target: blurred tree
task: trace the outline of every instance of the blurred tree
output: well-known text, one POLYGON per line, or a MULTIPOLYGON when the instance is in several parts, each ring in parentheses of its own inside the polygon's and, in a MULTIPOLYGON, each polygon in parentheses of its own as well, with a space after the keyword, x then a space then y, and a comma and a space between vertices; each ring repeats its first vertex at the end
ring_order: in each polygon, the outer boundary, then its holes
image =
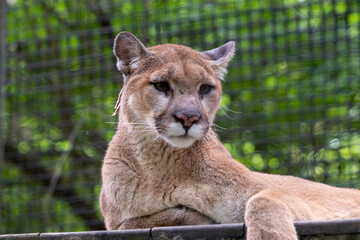
POLYGON ((296 175, 335 185, 356 187, 360 188, 360 67, 360 6, 357 0, 308 1, 288 0, 205 1, 129 0, 40 1, 30 0, 8 0, 6 29, 0 31, 0 40, 7 36, 6 54, 2 49, 1 56, 6 56, 6 71, 1 79, 1 86, 6 92, 2 122, 5 161, 1 169, 1 233, 16 232, 71 231, 104 229, 98 207, 101 160, 116 125, 116 118, 111 117, 112 109, 121 86, 121 75, 116 69, 112 49, 113 39, 117 33, 123 30, 132 32, 150 46, 167 42, 187 45, 199 50, 207 50, 231 40, 237 41, 237 55, 230 67, 224 86, 224 96, 214 127, 234 157, 252 169, 264 172, 296 175))

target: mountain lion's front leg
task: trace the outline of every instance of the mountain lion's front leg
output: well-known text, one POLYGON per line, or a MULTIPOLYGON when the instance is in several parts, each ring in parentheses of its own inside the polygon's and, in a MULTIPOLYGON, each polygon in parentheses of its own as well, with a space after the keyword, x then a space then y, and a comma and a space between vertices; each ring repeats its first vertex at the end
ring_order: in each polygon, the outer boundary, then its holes
POLYGON ((208 217, 194 210, 181 206, 173 208, 169 208, 157 213, 151 215, 126 219, 120 224, 119 230, 131 229, 146 228, 156 227, 171 226, 192 225, 211 224, 215 224, 216 222, 208 217))
POLYGON ((247 226, 247 240, 296 240, 298 239, 295 227, 294 226, 294 220, 311 220, 311 212, 307 205, 303 201, 300 197, 274 189, 269 189, 262 191, 252 197, 248 202, 246 206, 245 217, 245 222, 247 226))

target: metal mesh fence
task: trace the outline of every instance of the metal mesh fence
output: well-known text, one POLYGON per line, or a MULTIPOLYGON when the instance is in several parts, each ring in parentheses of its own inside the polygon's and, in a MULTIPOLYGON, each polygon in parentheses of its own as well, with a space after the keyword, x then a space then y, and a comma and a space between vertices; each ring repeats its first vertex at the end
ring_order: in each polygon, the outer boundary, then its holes
POLYGON ((111 48, 114 36, 121 30, 131 31, 149 45, 172 43, 183 44, 199 50, 211 49, 231 40, 237 41, 236 58, 231 62, 224 86, 224 94, 214 127, 233 156, 251 169, 263 172, 295 175, 339 186, 360 187, 360 4, 358 0, 300 1, 293 0, 215 1, 185 0, 181 1, 149 0, 92 0, 82 1, 60 0, 1 0, 1 66, 1 145, 0 163, 1 171, 0 208, 1 216, 0 233, 10 233, 89 230, 104 229, 98 207, 101 161, 116 126, 116 118, 111 115, 121 84, 121 74, 116 70, 111 48))

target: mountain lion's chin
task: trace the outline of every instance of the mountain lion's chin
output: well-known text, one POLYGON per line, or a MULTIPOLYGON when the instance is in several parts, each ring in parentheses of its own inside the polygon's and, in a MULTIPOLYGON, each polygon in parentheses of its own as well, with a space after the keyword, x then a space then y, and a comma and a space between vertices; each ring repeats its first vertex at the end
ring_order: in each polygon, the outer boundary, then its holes
POLYGON ((172 137, 164 137, 164 140, 168 143, 174 147, 179 148, 187 148, 191 146, 197 139, 193 137, 186 135, 187 136, 183 135, 184 136, 172 137))

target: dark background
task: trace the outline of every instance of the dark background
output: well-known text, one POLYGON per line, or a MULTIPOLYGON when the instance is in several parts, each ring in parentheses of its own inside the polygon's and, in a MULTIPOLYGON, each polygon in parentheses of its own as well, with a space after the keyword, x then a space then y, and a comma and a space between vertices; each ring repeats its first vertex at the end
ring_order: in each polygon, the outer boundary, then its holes
POLYGON ((358 0, 225 0, 184 0, 180 1, 160 0, 78 0, 0 0, 0 118, 1 122, 0 151, 0 233, 75 231, 103 229, 98 203, 101 163, 107 144, 114 133, 117 119, 111 116, 122 82, 121 75, 116 69, 112 49, 113 40, 117 33, 123 30, 132 32, 148 45, 167 43, 183 44, 202 51, 217 47, 231 40, 237 43, 236 56, 230 65, 224 86, 224 94, 214 127, 225 145, 235 158, 253 170, 281 174, 289 174, 337 186, 360 188, 360 4, 358 0))

